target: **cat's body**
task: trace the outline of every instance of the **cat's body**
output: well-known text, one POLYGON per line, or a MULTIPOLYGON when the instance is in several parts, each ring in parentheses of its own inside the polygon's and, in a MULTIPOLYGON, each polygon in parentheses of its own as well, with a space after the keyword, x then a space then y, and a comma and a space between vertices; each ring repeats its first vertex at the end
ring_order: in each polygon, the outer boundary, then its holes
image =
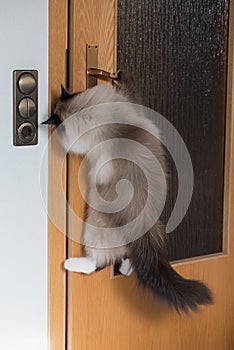
POLYGON ((129 102, 140 101, 130 78, 129 90, 127 80, 123 78, 122 89, 120 80, 118 91, 107 86, 100 85, 80 93, 70 95, 64 90, 61 98, 57 103, 50 122, 57 125, 62 124, 58 129, 61 143, 67 151, 87 157, 88 185, 87 201, 89 205, 87 210, 82 239, 84 247, 84 255, 90 258, 95 268, 101 268, 124 259, 129 259, 140 285, 151 292, 155 296, 161 297, 178 310, 196 309, 197 305, 211 303, 212 299, 209 289, 203 284, 197 281, 185 280, 174 271, 165 257, 164 237, 162 226, 158 220, 164 205, 166 194, 165 168, 163 151, 157 127, 145 116, 143 110, 129 102), (134 193, 129 186, 129 182, 133 185, 134 193))

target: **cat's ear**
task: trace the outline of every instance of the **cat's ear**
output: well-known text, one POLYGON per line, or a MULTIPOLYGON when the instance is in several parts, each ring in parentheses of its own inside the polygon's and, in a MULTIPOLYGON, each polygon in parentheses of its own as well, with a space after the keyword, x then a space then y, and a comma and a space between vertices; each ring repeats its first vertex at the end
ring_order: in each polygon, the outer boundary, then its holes
POLYGON ((73 96, 71 95, 70 95, 66 89, 64 88, 62 84, 61 85, 61 98, 62 100, 66 100, 70 98, 71 97, 73 96))
POLYGON ((50 118, 47 120, 41 123, 44 125, 52 125, 59 126, 62 122, 60 118, 57 114, 52 114, 50 118))

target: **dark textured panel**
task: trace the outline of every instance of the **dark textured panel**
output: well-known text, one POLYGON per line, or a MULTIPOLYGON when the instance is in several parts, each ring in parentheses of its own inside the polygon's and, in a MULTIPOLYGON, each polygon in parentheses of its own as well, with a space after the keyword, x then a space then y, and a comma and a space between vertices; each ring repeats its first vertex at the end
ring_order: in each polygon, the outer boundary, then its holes
MULTIPOLYGON (((225 111, 228 13, 228 1, 200 0, 160 0, 142 1, 136 0, 130 1, 118 0, 118 68, 127 69, 135 74, 137 84, 142 93, 144 104, 158 111, 170 120, 180 133, 188 148, 191 156, 194 168, 195 182, 193 198, 188 211, 183 221, 175 231, 168 235, 169 241, 169 251, 171 260, 216 252, 222 249, 223 166, 225 111)), ((170 162, 170 192, 165 213, 165 221, 171 211, 177 194, 176 181, 176 174, 172 162, 170 162)))

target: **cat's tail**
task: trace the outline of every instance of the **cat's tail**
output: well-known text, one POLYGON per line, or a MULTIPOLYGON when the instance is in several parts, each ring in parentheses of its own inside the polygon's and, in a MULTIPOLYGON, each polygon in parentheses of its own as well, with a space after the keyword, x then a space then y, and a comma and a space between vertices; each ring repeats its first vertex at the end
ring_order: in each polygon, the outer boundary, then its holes
POLYGON ((167 260, 159 251, 159 247, 153 233, 149 231, 142 237, 134 242, 131 243, 129 247, 129 257, 132 263, 132 267, 134 268, 139 285, 150 292, 155 298, 159 297, 168 303, 170 306, 175 308, 178 312, 182 311, 187 312, 190 310, 196 310, 200 304, 212 304, 213 300, 211 291, 205 284, 199 281, 186 279, 179 275, 171 266, 167 260))

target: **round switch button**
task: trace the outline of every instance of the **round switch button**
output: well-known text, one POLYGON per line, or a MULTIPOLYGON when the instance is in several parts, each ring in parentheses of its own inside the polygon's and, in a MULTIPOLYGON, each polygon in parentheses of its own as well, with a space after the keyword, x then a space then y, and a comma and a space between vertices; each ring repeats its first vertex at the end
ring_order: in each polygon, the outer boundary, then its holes
POLYGON ((35 127, 32 123, 26 122, 22 124, 21 124, 18 129, 18 136, 21 141, 25 143, 30 143, 34 139, 36 135, 36 131, 35 127))
POLYGON ((22 99, 19 104, 18 106, 19 112, 21 116, 21 117, 25 118, 29 118, 33 116, 36 111, 36 106, 33 100, 27 97, 23 99, 22 99))
POLYGON ((36 86, 36 81, 34 77, 29 73, 23 73, 19 78, 18 82, 19 90, 24 94, 30 94, 35 90, 36 86))

